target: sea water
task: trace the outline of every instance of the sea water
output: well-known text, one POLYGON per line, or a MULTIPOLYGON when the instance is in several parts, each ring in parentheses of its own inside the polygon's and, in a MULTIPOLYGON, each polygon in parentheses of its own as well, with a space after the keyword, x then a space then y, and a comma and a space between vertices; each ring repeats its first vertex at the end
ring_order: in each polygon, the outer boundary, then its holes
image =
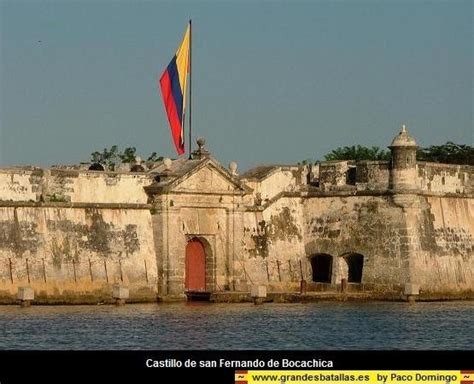
POLYGON ((33 306, 29 308, 21 308, 17 306, 0 306, 0 349, 41 350, 54 349, 83 350, 120 349, 155 350, 178 349, 214 349, 219 350, 252 349, 273 350, 278 349, 319 350, 370 349, 432 350, 455 349, 472 349, 472 341, 470 335, 474 335, 474 302, 470 301, 454 302, 406 303, 366 302, 329 302, 298 304, 221 304, 197 303, 160 304, 77 306, 33 306))

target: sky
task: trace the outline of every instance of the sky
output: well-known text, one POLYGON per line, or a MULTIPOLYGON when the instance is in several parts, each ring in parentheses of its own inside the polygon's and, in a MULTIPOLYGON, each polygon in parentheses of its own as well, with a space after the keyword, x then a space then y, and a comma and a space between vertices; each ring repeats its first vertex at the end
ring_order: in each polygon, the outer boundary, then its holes
POLYGON ((189 18, 193 20, 192 115, 194 148, 196 137, 205 137, 207 149, 224 165, 236 160, 240 171, 261 164, 293 164, 305 159, 320 160, 335 147, 356 144, 386 147, 405 123, 420 146, 438 145, 449 141, 474 145, 473 104, 473 1, 374 1, 99 1, 42 1, 0 0, 0 166, 31 164, 43 166, 88 161, 92 152, 116 144, 122 148, 132 146, 143 159, 153 152, 166 157, 177 158, 157 81, 180 44, 189 18))

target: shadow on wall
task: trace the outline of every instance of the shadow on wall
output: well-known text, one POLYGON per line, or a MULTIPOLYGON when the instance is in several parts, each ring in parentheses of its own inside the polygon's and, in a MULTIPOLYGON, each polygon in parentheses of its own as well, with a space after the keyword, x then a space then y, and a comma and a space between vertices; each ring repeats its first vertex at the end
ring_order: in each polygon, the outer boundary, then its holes
POLYGON ((311 257, 312 277, 313 282, 331 283, 333 258, 330 254, 316 254, 311 257))
POLYGON ((361 283, 362 281, 363 266, 364 260, 364 256, 360 254, 356 253, 350 253, 341 255, 344 260, 347 267, 344 272, 341 278, 346 278, 349 283, 361 283))
MULTIPOLYGON (((362 281, 364 258, 363 254, 353 253, 347 253, 340 256, 340 261, 345 260, 340 264, 341 270, 341 279, 346 279, 347 282, 352 283, 361 283, 362 281)), ((331 283, 333 274, 333 257, 329 254, 321 253, 312 255, 310 259, 312 271, 312 281, 320 283, 331 283)))

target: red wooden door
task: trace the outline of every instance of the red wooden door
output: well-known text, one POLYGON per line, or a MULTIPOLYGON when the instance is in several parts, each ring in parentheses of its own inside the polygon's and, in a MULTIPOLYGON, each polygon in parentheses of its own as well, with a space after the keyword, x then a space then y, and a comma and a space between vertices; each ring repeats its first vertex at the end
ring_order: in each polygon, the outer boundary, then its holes
POLYGON ((185 289, 188 291, 205 291, 206 287, 205 272, 205 253, 203 244, 197 239, 193 239, 188 242, 186 249, 185 272, 185 289))

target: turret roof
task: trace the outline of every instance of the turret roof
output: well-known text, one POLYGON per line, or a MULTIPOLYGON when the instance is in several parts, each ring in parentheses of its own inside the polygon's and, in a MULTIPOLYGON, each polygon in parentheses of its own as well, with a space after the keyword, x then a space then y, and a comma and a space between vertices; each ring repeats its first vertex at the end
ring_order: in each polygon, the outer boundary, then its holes
POLYGON ((403 123, 401 131, 393 140, 390 147, 416 147, 417 145, 415 139, 411 136, 409 135, 405 125, 403 123))

